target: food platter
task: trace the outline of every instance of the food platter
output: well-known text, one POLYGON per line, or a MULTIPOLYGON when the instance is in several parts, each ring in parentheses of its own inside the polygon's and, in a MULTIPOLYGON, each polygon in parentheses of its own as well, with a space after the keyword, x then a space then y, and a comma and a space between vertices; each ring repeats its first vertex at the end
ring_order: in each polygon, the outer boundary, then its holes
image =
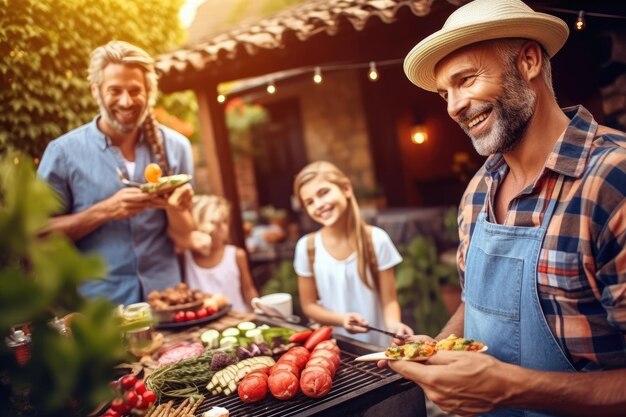
POLYGON ((157 324, 156 329, 169 329, 184 328, 202 324, 210 322, 219 318, 225 315, 231 310, 232 306, 230 303, 213 314, 199 319, 187 321, 177 322, 172 321, 166 322, 161 322, 157 324))
POLYGON ((192 177, 191 175, 183 174, 176 174, 178 175, 167 176, 159 178, 158 182, 154 183, 145 183, 140 185, 139 188, 144 192, 159 195, 166 194, 174 190, 179 187, 188 183, 191 181, 192 177))
MULTIPOLYGON (((423 362, 427 360, 433 356, 424 356, 413 358, 395 358, 387 357, 384 351, 382 352, 377 352, 360 356, 355 358, 354 361, 361 362, 375 361, 386 360, 393 361, 400 360, 418 362, 423 362)), ((480 350, 475 351, 471 353, 481 353, 487 351, 489 347, 485 346, 480 350)))

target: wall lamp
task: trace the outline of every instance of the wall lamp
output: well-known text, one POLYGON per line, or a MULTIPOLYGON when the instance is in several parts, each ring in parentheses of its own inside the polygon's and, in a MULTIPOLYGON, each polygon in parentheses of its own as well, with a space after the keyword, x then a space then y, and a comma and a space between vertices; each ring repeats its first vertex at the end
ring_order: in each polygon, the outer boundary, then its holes
POLYGON ((421 144, 425 143, 428 139, 428 134, 426 128, 426 126, 422 124, 412 125, 410 132, 411 141, 415 144, 421 144))

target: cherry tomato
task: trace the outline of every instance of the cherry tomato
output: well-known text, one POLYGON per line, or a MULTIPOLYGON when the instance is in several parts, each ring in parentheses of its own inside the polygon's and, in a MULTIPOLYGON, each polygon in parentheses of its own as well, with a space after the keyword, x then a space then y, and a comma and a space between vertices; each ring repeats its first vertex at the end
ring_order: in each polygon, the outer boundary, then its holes
POLYGON ((127 407, 122 398, 116 398, 112 400, 110 407, 110 409, 120 414, 124 414, 126 412, 127 408, 127 407))
POLYGON ((197 317, 195 312, 193 311, 188 311, 184 314, 186 314, 186 319, 187 321, 191 321, 196 320, 197 317))
POLYGON ((121 417, 121 414, 111 408, 108 408, 103 415, 103 417, 121 417))
POLYGON ((204 318, 208 316, 208 313, 206 308, 201 308, 196 311, 196 317, 199 319, 204 318))
POLYGON ((134 391, 133 390, 129 390, 124 393, 124 402, 131 410, 137 403, 139 398, 138 394, 134 391))
POLYGON ((135 383, 134 387, 134 391, 138 394, 140 395, 142 394, 146 391, 146 387, 143 381, 139 380, 135 383))
POLYGON ((174 321, 177 322, 184 322, 186 319, 186 315, 184 311, 180 311, 174 314, 174 321))
POLYGON ((144 402, 148 404, 153 404, 156 400, 157 396, 156 395, 153 391, 147 390, 141 395, 142 397, 143 402, 144 402))
POLYGON ((120 384, 123 389, 126 390, 133 388, 136 382, 137 382, 137 378, 135 376, 131 375, 126 375, 120 379, 120 384))

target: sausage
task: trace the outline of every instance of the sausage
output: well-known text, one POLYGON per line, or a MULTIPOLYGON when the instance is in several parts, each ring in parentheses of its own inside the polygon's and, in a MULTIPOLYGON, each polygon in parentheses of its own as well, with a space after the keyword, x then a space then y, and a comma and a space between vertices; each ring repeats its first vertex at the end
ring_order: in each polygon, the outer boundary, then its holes
POLYGON ((262 400, 267 396, 268 388, 268 378, 266 374, 263 378, 260 373, 254 373, 246 376, 238 385, 238 395, 242 402, 249 403, 256 402, 262 400))
POLYGON ((300 387, 304 395, 313 398, 319 398, 325 396, 332 389, 332 378, 330 373, 327 369, 316 366, 306 367, 302 373, 300 380, 300 387))
POLYGON ((277 362, 279 363, 284 362, 291 362, 295 364, 299 369, 303 369, 309 359, 308 355, 306 356, 300 353, 288 352, 280 357, 277 362))
POLYGON ((299 377, 301 372, 301 369, 294 363, 290 361, 283 361, 275 364, 272 369, 272 373, 278 372, 279 371, 284 370, 288 371, 292 373, 297 377, 299 377))
POLYGON ((339 356, 340 352, 340 348, 337 345, 337 343, 335 339, 331 339, 329 340, 323 341, 321 342, 317 345, 316 346, 313 351, 317 350, 318 349, 324 349, 332 351, 338 354, 339 356))
POLYGON ((313 366, 317 366, 328 369, 333 378, 335 374, 337 369, 331 359, 322 356, 319 356, 312 358, 308 361, 305 369, 313 366))
POLYGON ((279 370, 273 372, 268 379, 268 386, 270 391, 274 397, 280 400, 288 400, 294 397, 297 393, 299 389, 299 380, 293 373, 283 370, 279 370))
POLYGON ((310 357, 309 360, 314 358, 317 357, 325 357, 331 360, 335 366, 335 369, 338 369, 340 365, 340 359, 339 355, 335 353, 325 349, 318 349, 314 351, 313 352, 310 357))

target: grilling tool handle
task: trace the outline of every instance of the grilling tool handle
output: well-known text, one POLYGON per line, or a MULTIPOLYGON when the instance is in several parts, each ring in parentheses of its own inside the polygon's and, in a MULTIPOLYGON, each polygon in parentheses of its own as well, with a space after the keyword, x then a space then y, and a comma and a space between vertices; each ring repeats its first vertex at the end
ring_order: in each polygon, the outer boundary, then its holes
POLYGON ((396 334, 385 330, 379 329, 368 325, 356 324, 356 323, 354 324, 363 327, 369 330, 378 332, 392 337, 395 338, 403 340, 407 338, 411 336, 407 335, 402 335, 396 334))

